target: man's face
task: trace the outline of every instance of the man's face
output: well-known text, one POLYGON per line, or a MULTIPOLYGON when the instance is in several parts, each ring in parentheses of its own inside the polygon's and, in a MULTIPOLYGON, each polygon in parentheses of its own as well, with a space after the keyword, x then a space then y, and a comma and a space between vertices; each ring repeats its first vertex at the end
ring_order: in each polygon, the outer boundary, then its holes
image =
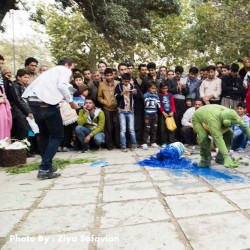
POLYGON ((148 70, 148 74, 151 76, 156 76, 156 69, 152 68, 149 68, 148 70))
POLYGON ((80 78, 76 78, 74 81, 77 87, 78 86, 82 86, 84 83, 82 79, 83 78, 78 77, 80 78))
POLYGON ((214 79, 216 74, 216 72, 215 71, 211 69, 211 70, 208 71, 208 78, 210 79, 214 79))
POLYGON ((122 74, 127 73, 127 66, 121 65, 118 70, 119 70, 120 75, 124 75, 122 74))
POLYGON ((2 71, 5 76, 10 78, 12 76, 11 73, 10 69, 9 68, 5 68, 3 69, 2 70, 2 71))
POLYGON ((39 71, 40 73, 40 74, 48 70, 48 67, 46 66, 42 66, 39 71))
POLYGON ((167 69, 163 67, 161 68, 160 69, 160 75, 165 77, 166 75, 167 77, 167 69))
POLYGON ((127 73, 131 74, 132 76, 134 69, 134 67, 132 66, 128 66, 127 69, 127 73))
POLYGON ((111 73, 109 73, 105 75, 105 78, 107 82, 112 82, 114 78, 114 75, 111 73))
POLYGON ((234 72, 236 71, 231 71, 230 74, 233 78, 237 77, 238 73, 238 71, 234 72))
POLYGON ((230 71, 226 68, 222 68, 221 70, 221 74, 224 75, 229 74, 230 71))
POLYGON ((128 85, 130 82, 130 80, 126 80, 122 79, 122 81, 123 85, 128 86, 128 85))
POLYGON ((25 75, 17 77, 18 81, 25 85, 28 85, 30 76, 27 74, 25 74, 25 75))
POLYGON ((246 63, 245 61, 244 65, 246 68, 250 68, 250 60, 246 60, 246 63))
POLYGON ((202 101, 195 101, 195 110, 196 110, 203 106, 202 101))
POLYGON ((242 107, 237 107, 237 112, 239 116, 244 116, 246 112, 246 111, 247 110, 242 107))
POLYGON ((103 63, 99 63, 98 67, 98 71, 99 69, 100 73, 104 73, 105 69, 106 69, 106 65, 103 63))
POLYGON ((189 73, 189 78, 191 81, 195 79, 197 76, 197 74, 193 73, 189 73))
POLYGON ((87 70, 83 72, 84 79, 86 80, 90 80, 92 75, 90 71, 91 70, 87 70))
POLYGON ((101 80, 101 75, 98 71, 96 74, 95 72, 92 76, 93 80, 96 82, 100 82, 101 80))
POLYGON ((0 69, 1 71, 3 64, 4 66, 4 60, 0 60, 0 69))
POLYGON ((30 64, 26 66, 26 68, 29 72, 34 73, 36 72, 37 64, 36 62, 31 62, 30 64))
POLYGON ((92 110, 95 106, 93 102, 94 101, 88 100, 86 100, 85 105, 84 104, 85 108, 89 111, 92 110))
POLYGON ((220 64, 217 64, 216 67, 218 72, 221 73, 222 67, 224 65, 220 64))
POLYGON ((146 76, 148 72, 147 67, 141 67, 139 72, 140 74, 140 76, 145 77, 146 76))
POLYGON ((175 77, 177 80, 181 80, 180 79, 182 75, 182 72, 175 72, 175 77))
POLYGON ((174 72, 173 71, 169 71, 167 74, 167 78, 168 80, 174 77, 174 72))
POLYGON ((202 79, 206 79, 208 76, 208 71, 206 70, 204 71, 200 71, 201 80, 202 79))

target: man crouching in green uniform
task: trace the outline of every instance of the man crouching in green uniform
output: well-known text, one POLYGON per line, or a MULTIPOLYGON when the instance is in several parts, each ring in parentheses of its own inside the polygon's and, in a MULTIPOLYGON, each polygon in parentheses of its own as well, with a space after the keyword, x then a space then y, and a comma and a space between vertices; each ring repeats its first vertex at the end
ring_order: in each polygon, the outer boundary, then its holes
POLYGON ((229 154, 231 147, 233 136, 233 132, 230 127, 236 123, 246 134, 250 140, 250 130, 244 122, 238 115, 234 110, 225 107, 220 105, 214 104, 210 104, 212 105, 207 105, 200 108, 194 113, 192 120, 193 126, 198 136, 198 140, 200 147, 200 152, 201 160, 198 167, 209 167, 211 164, 211 144, 210 140, 208 136, 210 135, 214 140, 215 144, 219 151, 216 157, 215 161, 220 164, 224 164, 225 167, 234 168, 238 167, 238 162, 233 159, 229 154))

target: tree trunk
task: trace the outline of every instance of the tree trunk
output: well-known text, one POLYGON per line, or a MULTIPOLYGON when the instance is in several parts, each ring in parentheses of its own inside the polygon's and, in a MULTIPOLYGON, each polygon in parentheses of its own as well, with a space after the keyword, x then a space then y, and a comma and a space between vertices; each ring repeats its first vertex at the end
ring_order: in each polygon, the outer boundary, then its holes
POLYGON ((17 9, 15 3, 16 5, 16 0, 1 0, 0 3, 0 24, 1 24, 7 12, 11 9, 17 9))

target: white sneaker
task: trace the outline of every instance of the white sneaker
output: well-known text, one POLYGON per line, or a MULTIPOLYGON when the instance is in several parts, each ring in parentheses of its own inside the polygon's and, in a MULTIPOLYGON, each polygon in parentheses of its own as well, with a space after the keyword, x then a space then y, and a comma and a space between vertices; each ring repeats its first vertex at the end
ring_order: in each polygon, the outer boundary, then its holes
POLYGON ((141 147, 142 149, 147 150, 148 150, 148 145, 146 144, 142 144, 141 147))
POLYGON ((58 152, 62 152, 62 147, 58 147, 57 153, 58 152))
POLYGON ((168 145, 166 144, 164 144, 160 147, 164 148, 168 145))
POLYGON ((155 143, 154 143, 150 145, 154 148, 160 148, 158 147, 160 146, 155 143))

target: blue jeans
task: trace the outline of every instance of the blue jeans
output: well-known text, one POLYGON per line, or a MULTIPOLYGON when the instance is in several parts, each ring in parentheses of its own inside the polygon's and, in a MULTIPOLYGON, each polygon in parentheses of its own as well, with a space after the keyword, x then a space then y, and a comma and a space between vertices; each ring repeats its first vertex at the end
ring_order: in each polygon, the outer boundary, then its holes
POLYGON ((134 125, 134 112, 128 111, 123 111, 119 110, 119 114, 120 130, 120 136, 121 148, 126 148, 126 136, 127 124, 128 126, 128 131, 130 135, 131 145, 132 147, 136 147, 137 145, 135 132, 134 125))
MULTIPOLYGON (((89 144, 90 143, 86 144, 84 142, 85 137, 89 135, 92 131, 92 130, 83 126, 79 125, 75 128, 76 135, 79 140, 81 144, 83 149, 89 148, 89 144)), ((99 146, 105 142, 105 139, 104 132, 100 132, 96 134, 95 134, 93 138, 90 139, 93 139, 96 146, 99 146)))
POLYGON ((35 104, 33 102, 28 104, 32 110, 35 120, 39 128, 39 144, 40 152, 42 159, 40 166, 40 170, 49 170, 52 165, 52 161, 55 155, 60 144, 64 137, 64 131, 62 119, 58 105, 48 105, 48 107, 39 107, 39 103, 35 104))
POLYGON ((233 140, 232 145, 232 149, 235 150, 239 148, 241 148, 245 149, 248 141, 247 136, 243 133, 239 134, 241 135, 236 136, 233 140))

